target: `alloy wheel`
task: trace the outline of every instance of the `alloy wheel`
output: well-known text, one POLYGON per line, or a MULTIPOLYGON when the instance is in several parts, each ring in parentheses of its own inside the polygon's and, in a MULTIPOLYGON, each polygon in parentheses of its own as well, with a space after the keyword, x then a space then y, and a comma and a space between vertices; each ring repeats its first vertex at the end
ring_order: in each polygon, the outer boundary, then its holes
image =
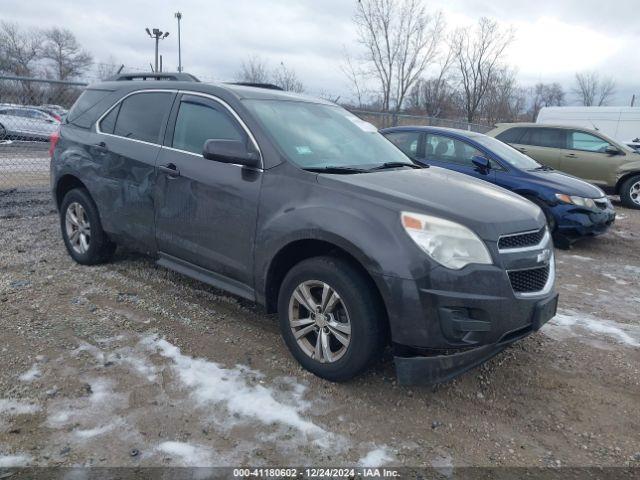
POLYGON ((74 251, 80 254, 84 254, 89 250, 91 235, 91 228, 86 211, 80 203, 76 202, 71 202, 67 208, 65 216, 65 221, 66 233, 70 243, 74 251))
POLYGON ((640 181, 636 182, 630 186, 629 195, 631 199, 635 204, 640 205, 640 181))
POLYGON ((351 338, 351 324, 347 310, 339 294, 331 286, 324 282, 315 280, 309 280, 298 285, 291 296, 289 303, 289 321, 292 332, 299 347, 309 357, 321 363, 334 363, 344 356, 349 346, 351 338))

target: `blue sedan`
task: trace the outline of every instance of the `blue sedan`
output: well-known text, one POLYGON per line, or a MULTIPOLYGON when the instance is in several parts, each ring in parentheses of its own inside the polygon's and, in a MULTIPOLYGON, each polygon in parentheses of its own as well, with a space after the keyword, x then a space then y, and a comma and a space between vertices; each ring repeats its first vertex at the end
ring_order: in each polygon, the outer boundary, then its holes
POLYGON ((604 233, 615 220, 615 212, 612 204, 601 189, 584 181, 542 165, 511 147, 491 137, 470 131, 431 127, 393 127, 380 132, 415 162, 450 169, 482 179, 517 193, 540 206, 545 214, 557 247, 568 248, 575 240, 604 233))

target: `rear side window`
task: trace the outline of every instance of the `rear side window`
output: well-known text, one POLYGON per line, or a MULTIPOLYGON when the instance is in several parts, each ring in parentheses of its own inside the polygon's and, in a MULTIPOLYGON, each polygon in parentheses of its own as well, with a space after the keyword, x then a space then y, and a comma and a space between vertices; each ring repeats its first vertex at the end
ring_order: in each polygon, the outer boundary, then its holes
POLYGON ((86 89, 79 97, 70 110, 67 116, 68 121, 72 122, 90 109, 112 92, 105 90, 86 89))
POLYGON ((199 103, 186 102, 184 101, 180 104, 173 137, 172 147, 178 149, 194 153, 201 154, 206 141, 210 139, 244 141, 246 137, 229 115, 221 109, 199 103))
POLYGON ((170 106, 170 101, 172 94, 168 92, 143 92, 129 96, 122 101, 115 125, 114 134, 123 137, 157 144, 161 143, 159 139, 161 128, 166 119, 170 106))
POLYGON ((393 132, 385 135, 391 142, 410 158, 419 158, 419 146, 420 132, 393 132))
POLYGON ((102 120, 99 125, 100 131, 105 133, 114 134, 116 120, 120 109, 120 104, 119 104, 111 110, 102 120))
POLYGON ((520 138, 524 135, 526 129, 521 127, 511 128, 504 131, 497 135, 495 137, 505 143, 519 143, 520 138))
POLYGON ((529 128, 523 138, 519 141, 521 144, 544 147, 555 148, 565 148, 566 145, 565 134, 564 130, 549 128, 529 128))

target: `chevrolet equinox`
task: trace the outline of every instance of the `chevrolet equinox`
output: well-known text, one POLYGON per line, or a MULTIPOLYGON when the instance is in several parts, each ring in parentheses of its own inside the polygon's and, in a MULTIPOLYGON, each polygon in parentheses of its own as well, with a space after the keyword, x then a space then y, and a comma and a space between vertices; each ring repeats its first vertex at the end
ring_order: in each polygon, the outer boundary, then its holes
POLYGON ((65 246, 76 263, 90 265, 108 261, 119 243, 154 256, 160 265, 263 305, 268 312, 278 312, 281 332, 288 349, 304 368, 332 382, 351 379, 378 358, 386 346, 392 346, 398 378, 402 384, 443 382, 479 364, 539 328, 556 313, 554 254, 544 214, 538 206, 504 189, 454 171, 415 164, 370 125, 335 104, 260 86, 201 83, 187 74, 157 74, 154 79, 126 75, 86 88, 51 141, 51 180, 65 246))

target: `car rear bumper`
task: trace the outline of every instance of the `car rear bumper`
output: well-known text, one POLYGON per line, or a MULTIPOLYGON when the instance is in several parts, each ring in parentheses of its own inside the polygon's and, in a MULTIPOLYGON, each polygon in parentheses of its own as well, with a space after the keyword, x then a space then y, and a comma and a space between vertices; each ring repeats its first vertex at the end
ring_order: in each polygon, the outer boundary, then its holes
POLYGON ((411 356, 395 355, 394 360, 398 382, 402 385, 428 385, 446 382, 465 372, 474 368, 485 362, 502 351, 513 343, 540 329, 543 325, 556 314, 558 295, 554 294, 553 296, 537 303, 529 323, 523 327, 505 333, 498 342, 452 353, 439 354, 435 352, 431 355, 417 355, 411 356))

